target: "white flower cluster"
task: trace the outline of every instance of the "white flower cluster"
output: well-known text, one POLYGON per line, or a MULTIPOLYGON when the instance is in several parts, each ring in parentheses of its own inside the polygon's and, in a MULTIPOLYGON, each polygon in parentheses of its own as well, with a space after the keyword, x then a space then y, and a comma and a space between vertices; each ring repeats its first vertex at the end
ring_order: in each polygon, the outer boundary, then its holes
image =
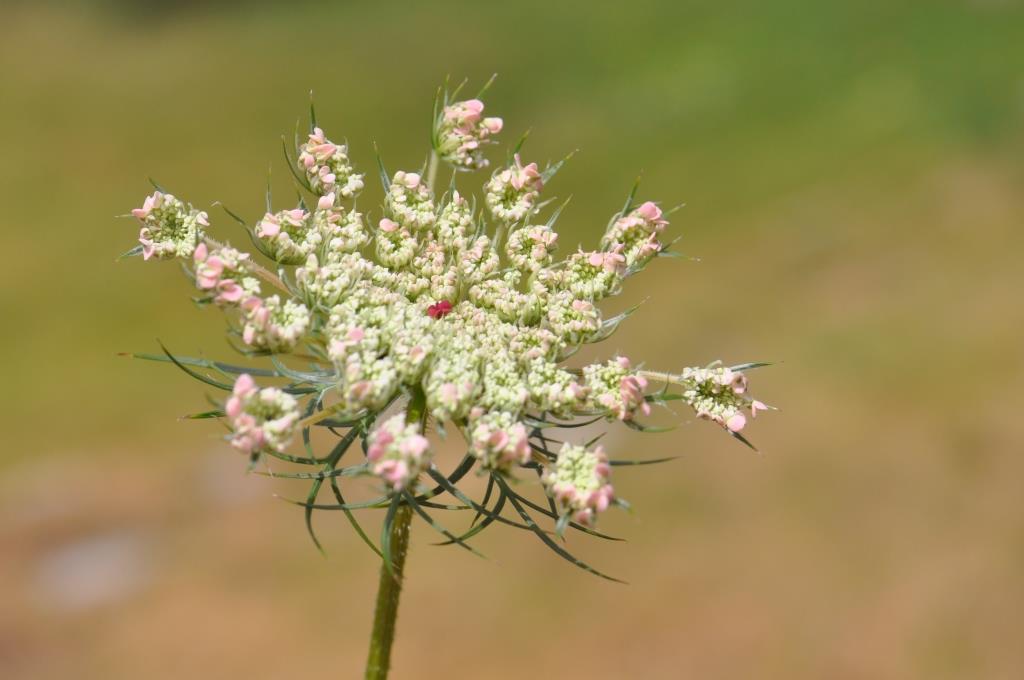
POLYGON ((320 195, 342 198, 351 198, 357 195, 364 186, 363 175, 356 173, 349 160, 347 145, 339 145, 329 141, 318 126, 308 137, 308 141, 299 148, 298 167, 304 171, 312 191, 320 195))
POLYGON ((374 474, 381 478, 397 492, 409 487, 430 461, 430 449, 429 442, 420 432, 417 423, 406 423, 404 414, 397 414, 380 424, 369 436, 366 456, 374 474))
POLYGON ((185 258, 191 257, 195 249, 204 237, 204 228, 209 226, 207 213, 193 208, 171 194, 156 191, 145 199, 143 206, 132 210, 132 215, 140 221, 141 227, 138 240, 142 247, 142 256, 147 260, 154 257, 158 259, 185 258))
POLYGON ((614 490, 609 482, 610 466, 602 447, 598 446, 593 450, 565 443, 559 452, 553 468, 549 468, 542 478, 543 483, 548 493, 563 511, 570 516, 573 521, 584 526, 592 526, 595 522, 597 513, 606 510, 614 499, 614 490))
POLYGON ((472 453, 481 461, 486 469, 508 472, 512 465, 523 465, 529 462, 531 456, 527 428, 513 413, 503 411, 485 412, 481 409, 475 409, 469 421, 470 440, 472 453))
POLYGON ((533 211, 544 183, 540 172, 536 163, 522 164, 519 154, 516 154, 512 165, 494 173, 485 188, 485 202, 492 216, 500 222, 507 223, 517 222, 529 216, 533 211))
POLYGON ((236 379, 231 396, 226 403, 225 410, 233 431, 231 445, 247 454, 254 455, 265 449, 282 452, 289 446, 299 419, 299 409, 295 398, 277 388, 271 387, 259 389, 250 375, 242 374, 236 379))
POLYGON ((591 300, 598 300, 618 292, 621 286, 622 278, 625 271, 625 259, 621 254, 622 245, 617 245, 611 251, 586 253, 581 251, 573 255, 567 260, 565 270, 561 272, 565 287, 578 299, 591 300))
POLYGON ((747 395, 748 383, 746 376, 742 372, 719 366, 703 368, 685 368, 678 378, 683 386, 682 395, 687 404, 695 410, 698 418, 710 420, 719 424, 732 432, 740 432, 745 426, 747 421, 742 409, 748 408, 754 418, 758 410, 768 410, 767 406, 758 400, 752 399, 747 395))
POLYGON ((659 207, 655 203, 647 201, 626 215, 618 216, 612 223, 602 241, 602 247, 608 252, 613 252, 622 257, 626 266, 632 269, 641 267, 659 252, 663 246, 658 240, 658 235, 668 223, 659 207))
POLYGON ((227 246, 221 246, 211 252, 206 243, 200 243, 194 250, 193 257, 197 287, 209 293, 216 304, 228 306, 239 304, 243 299, 258 295, 260 291, 259 281, 249 274, 250 255, 227 246))
POLYGON ((386 208, 402 228, 412 232, 417 232, 432 227, 436 218, 431 192, 418 173, 397 171, 391 181, 386 198, 386 208))
POLYGON ((300 302, 290 299, 283 302, 277 294, 267 298, 250 297, 242 302, 244 324, 242 336, 245 343, 258 350, 279 353, 292 351, 308 329, 311 321, 309 310, 300 302))
POLYGON ((650 406, 646 401, 644 392, 648 384, 647 379, 633 372, 628 358, 619 355, 605 364, 594 364, 584 368, 584 375, 589 394, 590 403, 595 409, 605 411, 621 420, 630 420, 638 410, 645 415, 650 414, 650 406))
POLYGON ((503 126, 503 119, 494 117, 483 118, 484 104, 478 98, 454 103, 444 107, 435 126, 435 137, 436 151, 443 160, 460 169, 473 170, 487 167, 489 163, 483 154, 483 146, 493 141, 490 137, 500 132, 503 126))
POLYGON ((255 233, 267 251, 268 255, 281 264, 297 264, 303 262, 309 254, 315 252, 323 242, 323 234, 312 226, 311 216, 303 207, 266 214, 256 227, 255 233))
POLYGON ((303 294, 307 306, 313 307, 318 305, 329 309, 341 302, 352 287, 364 277, 372 272, 372 264, 357 253, 342 252, 329 252, 322 264, 317 254, 310 254, 307 258, 305 264, 295 269, 296 284, 303 294))
POLYGON ((510 263, 519 271, 531 273, 548 266, 552 260, 552 254, 556 248, 558 234, 548 225, 533 225, 516 229, 509 234, 506 250, 510 263))
MULTIPOLYGON (((207 215, 160 191, 133 212, 143 225, 140 237, 146 258, 193 257, 197 286, 240 318, 242 340, 252 351, 287 354, 302 345, 304 358, 316 361, 310 380, 332 414, 344 420, 374 417, 403 393, 422 398, 426 417, 449 422, 466 435, 472 454, 490 471, 509 475, 515 466, 534 465, 530 436, 537 423, 595 413, 627 422, 651 412, 646 391, 651 373, 634 369, 624 356, 570 371, 561 364, 581 346, 608 336, 618 320, 604 321, 599 304, 663 249, 658 237, 668 223, 656 204, 647 202, 613 216, 596 252, 580 250, 559 261, 554 258, 558 237, 552 222, 537 223, 542 188, 554 171, 514 158, 485 181, 483 215, 455 187, 440 195, 419 173, 398 171, 386 182, 383 214, 368 221, 346 201, 363 189, 363 176, 354 170, 344 145, 334 144, 317 126, 298 150, 298 166, 314 197, 295 208, 266 213, 253 230, 261 251, 280 267, 276 275, 256 265, 248 255, 206 239, 207 215), (281 290, 263 298, 255 274, 281 290)), ((542 479, 565 516, 589 527, 613 499, 605 453, 566 444, 542 479)), ((297 420, 295 399, 273 388, 258 390, 248 375, 240 377, 227 408, 239 449, 281 451, 297 420)), ((369 437, 367 454, 371 470, 395 490, 407 489, 431 461, 420 423, 408 424, 398 415, 379 424, 369 437)), ((746 422, 741 410, 767 408, 745 396, 746 380, 737 370, 689 369, 669 382, 683 387, 683 397, 699 414, 737 433, 746 422)), ((500 119, 482 117, 483 103, 472 99, 446 107, 435 124, 435 151, 460 170, 484 167, 483 145, 502 127, 500 119)), ((539 448, 537 461, 551 453, 539 448)))

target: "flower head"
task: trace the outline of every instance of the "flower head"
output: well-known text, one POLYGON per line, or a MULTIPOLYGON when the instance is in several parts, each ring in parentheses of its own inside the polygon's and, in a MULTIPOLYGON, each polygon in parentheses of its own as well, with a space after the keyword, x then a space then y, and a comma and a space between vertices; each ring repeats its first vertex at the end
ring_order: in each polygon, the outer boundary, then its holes
POLYGON ((603 364, 593 364, 585 367, 583 371, 592 407, 598 410, 604 410, 620 420, 631 420, 637 412, 649 416, 651 409, 645 398, 645 393, 648 383, 646 378, 631 370, 631 364, 628 358, 619 356, 603 364))
POLYGON ((444 107, 435 126, 435 138, 436 150, 441 159, 460 169, 473 170, 487 167, 488 162, 483 153, 484 146, 493 142, 492 136, 501 131, 503 124, 502 118, 491 117, 483 118, 484 103, 477 99, 456 102, 444 107))
POLYGON ((275 387, 259 389, 250 375, 242 373, 236 380, 232 393, 225 406, 225 412, 229 420, 233 434, 231 438, 231 445, 247 454, 254 455, 266 449, 278 452, 284 452, 292 439, 299 416, 298 404, 294 397, 275 387))
POLYGON ((374 430, 368 438, 367 459, 373 474, 381 478, 395 491, 400 491, 409 487, 415 480, 430 461, 430 442, 424 437, 415 423, 406 423, 405 414, 398 414, 385 421, 374 430))
POLYGON ((396 222, 387 221, 410 232, 415 232, 432 227, 437 219, 430 189, 418 173, 397 171, 392 179, 386 197, 385 206, 396 222))
POLYGON ((543 477, 543 483, 549 496, 553 499, 561 511, 575 522, 588 527, 595 524, 597 514, 606 510, 614 499, 614 491, 609 481, 611 469, 603 449, 599 446, 592 450, 566 443, 561 449, 553 466, 546 471, 543 477))
POLYGON ((518 270, 531 273, 550 265, 559 235, 548 225, 532 225, 516 229, 509 234, 506 249, 509 260, 518 270))
POLYGON ((618 253, 623 259, 624 265, 634 270, 642 267, 661 251, 664 246, 658 241, 658 236, 668 224, 661 209, 653 202, 647 201, 626 215, 618 216, 612 223, 602 240, 601 244, 605 251, 618 253))
POLYGON ((295 348, 310 326, 310 312, 302 303, 289 299, 283 302, 277 294, 266 298, 250 297, 242 302, 244 318, 243 339, 246 344, 256 349, 274 352, 288 352, 295 348))
POLYGON ((490 469, 507 471, 514 465, 526 465, 530 459, 530 451, 527 428, 514 413, 503 411, 485 413, 481 408, 470 417, 469 428, 472 454, 481 460, 485 468, 490 469))
POLYGON ((248 273, 249 255, 227 246, 219 247, 211 252, 205 243, 200 243, 195 249, 193 255, 197 288, 209 292, 214 302, 220 305, 238 305, 243 299, 260 294, 259 281, 248 273))
POLYGON ((139 242, 142 246, 142 257, 147 260, 151 258, 166 259, 177 257, 190 257, 203 238, 205 228, 209 226, 207 213, 196 210, 171 194, 156 191, 145 199, 143 206, 132 210, 132 214, 142 225, 139 234, 139 242))
POLYGON ((318 127, 308 136, 308 141, 300 147, 297 163, 300 170, 304 172, 312 191, 322 196, 330 195, 333 203, 334 198, 351 198, 357 195, 364 186, 363 175, 356 173, 349 160, 347 146, 343 144, 336 144, 327 139, 322 129, 318 127))
POLYGON ((270 256, 279 263, 292 265, 304 262, 309 255, 317 250, 323 242, 324 238, 320 230, 315 228, 309 212, 302 208, 296 208, 272 213, 267 212, 255 229, 255 235, 264 245, 270 256))
MULTIPOLYGON (((484 117, 479 99, 449 102, 446 94, 432 134, 433 154, 425 173, 401 171, 383 177, 384 206, 366 214, 357 211, 353 199, 364 186, 343 145, 331 142, 318 126, 296 150, 299 184, 308 191, 294 208, 267 212, 250 232, 260 253, 275 264, 268 270, 248 255, 205 236, 208 216, 170 195, 156 191, 136 210, 144 258, 191 257, 196 286, 228 315, 233 334, 240 332, 245 355, 273 355, 258 372, 289 383, 287 388, 258 388, 248 373, 237 379, 225 408, 234 446, 244 451, 318 466, 313 498, 328 475, 340 500, 340 485, 369 470, 386 484, 385 495, 368 505, 424 504, 441 510, 451 505, 431 498, 447 490, 463 507, 476 502, 452 486, 476 465, 498 498, 475 506, 483 520, 466 537, 498 519, 498 503, 511 502, 531 530, 552 545, 529 511, 533 509, 555 521, 556 531, 590 526, 615 499, 605 451, 566 442, 580 427, 602 420, 643 430, 652 405, 681 400, 740 439, 748 420, 770 407, 750 396, 746 376, 736 367, 687 368, 679 375, 643 371, 621 355, 584 365, 570 359, 582 346, 609 338, 627 314, 605 319, 601 306, 664 249, 660 239, 668 223, 656 202, 631 203, 612 217, 600 242, 556 258, 558 208, 545 217, 541 192, 561 163, 540 170, 536 163, 524 163, 518 153, 485 182, 481 203, 459 190, 457 173, 446 191, 434 194, 439 159, 465 171, 486 166, 483 150, 502 127, 501 119, 484 117), (469 451, 461 464, 442 481, 425 435, 429 428, 464 435, 469 451), (343 438, 328 456, 285 454, 294 430, 302 428, 307 449, 320 439, 309 434, 315 424, 343 438), (508 485, 518 475, 532 480, 538 471, 553 506, 533 505, 508 485), (344 448, 359 439, 367 461, 341 466, 344 448), (422 493, 413 489, 422 473, 438 483, 438 490, 422 493), (385 417, 386 409, 404 406, 409 413, 385 417), (667 383, 648 394, 651 381, 667 383)), ((232 365, 175 357, 178 365, 232 371, 232 365)))
POLYGON ((500 222, 510 223, 522 220, 532 213, 544 184, 536 162, 523 165, 518 153, 511 165, 494 173, 486 186, 485 201, 493 217, 500 222))
POLYGON ((703 368, 686 368, 679 377, 683 390, 682 395, 686 403, 694 409, 698 418, 710 420, 717 423, 732 432, 738 432, 745 428, 747 420, 743 410, 749 409, 753 418, 758 410, 769 410, 766 405, 747 396, 748 380, 742 372, 727 367, 720 366, 703 368))
POLYGON ((297 287, 303 292, 307 306, 320 305, 329 308, 341 302, 354 285, 371 274, 374 265, 357 253, 341 251, 330 251, 323 262, 314 253, 308 256, 304 265, 296 268, 295 277, 297 287))

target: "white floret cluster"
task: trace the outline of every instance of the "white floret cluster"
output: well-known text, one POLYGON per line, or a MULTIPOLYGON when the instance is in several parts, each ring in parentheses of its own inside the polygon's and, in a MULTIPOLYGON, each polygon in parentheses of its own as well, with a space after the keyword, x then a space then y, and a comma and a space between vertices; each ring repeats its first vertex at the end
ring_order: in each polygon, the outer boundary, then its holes
POLYGON ((139 239, 144 259, 152 259, 190 258, 204 237, 204 229, 209 226, 208 216, 206 212, 197 210, 172 195, 158 190, 146 198, 142 207, 131 210, 132 214, 141 224, 139 239))
MULTIPOLYGON (((557 166, 541 171, 536 163, 524 163, 518 153, 483 184, 483 211, 453 187, 442 193, 418 172, 398 171, 385 181, 384 213, 369 220, 347 202, 363 190, 363 175, 355 171, 345 145, 333 143, 318 126, 297 150, 297 175, 314 196, 294 208, 267 212, 252 230, 260 251, 277 265, 277 276, 256 265, 250 256, 207 239, 208 216, 168 194, 156 192, 134 214, 142 224, 139 238, 145 258, 191 257, 198 286, 238 317, 240 335, 248 351, 258 354, 299 353, 316 361, 313 382, 331 416, 348 421, 375 415, 404 394, 422 398, 423 421, 406 423, 400 415, 381 422, 369 437, 368 467, 394 491, 410 488, 431 460, 423 422, 451 423, 466 436, 471 452, 486 470, 508 475, 518 466, 545 465, 544 486, 564 513, 587 527, 614 500, 605 453, 567 444, 557 453, 532 451, 530 441, 537 423, 589 414, 630 422, 650 412, 647 376, 622 356, 574 369, 562 363, 583 345, 607 337, 618 321, 605 318, 600 305, 664 248, 658 238, 668 223, 656 203, 628 204, 612 218, 597 251, 580 250, 556 261, 558 238, 553 219, 540 221, 541 193, 557 166), (280 289, 263 297, 256 274, 280 289)), ((227 409, 239 449, 283 451, 299 417, 294 398, 280 391, 259 390, 248 375, 239 378, 227 409)), ((744 374, 724 368, 688 369, 668 382, 683 386, 682 398, 700 415, 736 432, 744 426, 743 407, 755 412, 764 405, 748 399, 744 374)), ((483 149, 501 128, 501 119, 482 117, 483 103, 472 99, 447 105, 435 130, 435 154, 461 171, 486 166, 483 149)))
POLYGON ((315 127, 308 137, 308 141, 300 147, 298 158, 299 169, 304 171, 311 190, 320 195, 347 199, 355 197, 364 187, 363 175, 356 173, 349 160, 347 145, 334 143, 327 139, 321 128, 315 127))
POLYGON ((747 422, 743 409, 749 409, 752 416, 756 417, 757 412, 769 409, 765 404, 748 396, 748 380, 745 374, 727 367, 720 366, 701 368, 685 368, 679 377, 679 383, 683 388, 682 396, 686 403, 694 409, 698 418, 709 420, 717 423, 732 432, 739 432, 744 428, 747 422))
POLYGON ((503 471, 507 472, 513 465, 525 465, 530 461, 531 455, 527 428, 513 413, 505 411, 484 412, 482 408, 470 415, 469 428, 472 454, 481 460, 486 469, 503 471))
POLYGON ((298 403, 294 397, 275 387, 259 389, 250 374, 241 374, 235 382, 232 393, 225 406, 225 413, 230 421, 233 433, 231 445, 243 452, 252 455, 266 449, 283 453, 291 442, 299 417, 298 403))
POLYGON ((599 446, 592 450, 566 443, 557 454, 555 465, 548 469, 542 480, 549 494, 573 521, 584 526, 593 526, 597 513, 605 511, 615 499, 613 486, 609 483, 611 469, 603 447, 599 446))
POLYGON ((483 152, 484 146, 493 142, 492 136, 498 134, 504 125, 502 119, 494 117, 483 117, 484 104, 478 98, 454 103, 444 107, 435 125, 435 141, 436 149, 441 158, 458 169, 473 170, 487 167, 489 163, 483 152))
POLYGON ((429 441, 420 432, 416 423, 406 423, 404 414, 398 414, 382 422, 370 435, 368 440, 367 459, 374 474, 380 477, 395 491, 400 491, 410 486, 430 461, 430 450, 429 441))

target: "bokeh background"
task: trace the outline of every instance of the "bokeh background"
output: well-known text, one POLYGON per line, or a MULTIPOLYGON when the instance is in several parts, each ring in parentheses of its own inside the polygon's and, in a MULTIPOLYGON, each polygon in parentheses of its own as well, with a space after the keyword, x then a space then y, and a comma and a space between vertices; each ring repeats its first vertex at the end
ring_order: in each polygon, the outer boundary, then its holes
MULTIPOLYGON (((260 213, 268 166, 282 195, 288 190, 278 136, 291 133, 314 88, 320 120, 332 136, 349 138, 355 160, 372 175, 373 140, 391 168, 419 166, 425 156, 431 97, 447 73, 477 85, 498 71, 487 108, 506 119, 506 142, 531 127, 526 156, 543 162, 580 149, 550 191, 573 200, 561 223, 564 248, 594 241, 641 172, 643 197, 687 206, 672 217, 686 259, 657 261, 612 307, 648 301, 602 350, 617 350, 667 369, 722 359, 782 361, 751 376, 757 396, 781 408, 749 428, 761 456, 680 412, 681 428, 655 436, 612 428, 608 444, 623 455, 681 455, 667 466, 619 469, 615 486, 636 512, 607 514, 603 527, 630 540, 614 545, 573 536, 571 549, 632 585, 613 585, 578 572, 523 533, 495 528, 479 538, 490 562, 438 546, 426 526, 416 525, 394 661, 395 678, 1017 678, 1024 667, 1024 512, 1021 505, 1024 165, 1024 10, 1017 0, 634 2, 374 3, 5 2, 0 5, 0 308, 3 318, 0 471, 0 674, 5 678, 358 678, 362 669, 378 564, 339 516, 316 518, 328 557, 313 549, 298 510, 273 497, 302 493, 282 482, 245 474, 245 463, 219 440, 217 424, 176 420, 205 406, 205 389, 170 367, 118 358, 119 350, 155 351, 157 337, 178 353, 229 357, 217 312, 195 308, 175 266, 113 260, 132 245, 137 227, 120 216, 142 201, 150 175, 200 206, 221 200, 247 216, 260 213)), ((222 232, 241 237, 234 224, 211 210, 222 232)))

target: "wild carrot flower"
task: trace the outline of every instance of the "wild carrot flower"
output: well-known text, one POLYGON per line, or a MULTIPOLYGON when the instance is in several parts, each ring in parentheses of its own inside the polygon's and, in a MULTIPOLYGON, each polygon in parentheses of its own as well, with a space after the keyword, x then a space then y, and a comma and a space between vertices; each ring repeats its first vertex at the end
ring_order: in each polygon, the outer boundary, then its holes
POLYGON ((549 225, 532 225, 513 230, 509 235, 506 247, 508 258, 512 265, 521 271, 531 273, 548 266, 552 260, 552 254, 556 248, 558 235, 549 225))
POLYGON ((436 184, 438 163, 445 162, 460 172, 483 168, 502 120, 484 117, 480 98, 448 101, 435 108, 431 160, 426 171, 381 172, 384 198, 381 211, 357 212, 352 200, 364 187, 345 145, 332 142, 317 124, 294 153, 296 183, 303 196, 294 207, 270 209, 249 229, 262 259, 220 244, 207 235, 208 216, 166 192, 154 192, 133 214, 141 222, 140 241, 145 259, 183 258, 193 266, 196 286, 225 312, 240 351, 254 358, 270 355, 262 369, 167 355, 206 383, 231 391, 222 412, 232 431, 232 445, 262 460, 267 457, 318 466, 318 473, 305 506, 312 513, 325 480, 330 478, 341 510, 358 507, 342 500, 341 483, 365 473, 385 482, 385 495, 368 505, 392 507, 384 528, 402 505, 412 507, 451 542, 459 544, 497 520, 530 530, 565 558, 567 554, 533 519, 545 515, 558 529, 587 529, 616 500, 609 478, 612 465, 632 462, 610 460, 602 448, 563 441, 580 426, 601 419, 643 431, 654 406, 680 400, 739 439, 750 415, 769 408, 750 396, 745 366, 692 368, 670 374, 635 367, 623 355, 585 365, 570 358, 584 345, 607 339, 630 312, 609 316, 602 305, 666 249, 659 239, 668 227, 666 213, 653 201, 634 203, 633 193, 611 218, 600 242, 556 259, 558 208, 545 217, 546 192, 561 163, 542 168, 517 154, 483 181, 482 201, 471 200, 463 172, 441 192, 436 184), (446 493, 485 519, 461 536, 442 528, 427 511, 453 507, 435 498, 446 493), (445 475, 431 456, 428 432, 462 435, 467 455, 454 471, 445 475), (456 484, 475 465, 487 476, 490 490, 482 501, 470 499, 456 484), (315 455, 310 432, 320 426, 343 438, 328 453, 315 455), (550 502, 527 501, 526 481, 538 479, 550 502), (366 459, 343 465, 340 457, 358 439, 366 459), (306 454, 285 453, 294 432, 302 431, 306 454), (500 513, 507 504, 517 513, 511 520, 500 513), (260 390, 252 375, 271 383, 260 390))
POLYGON ((432 198, 431 191, 418 173, 398 171, 393 178, 387 193, 385 205, 387 210, 394 218, 399 226, 409 231, 414 232, 432 227, 436 219, 435 207, 432 198))

